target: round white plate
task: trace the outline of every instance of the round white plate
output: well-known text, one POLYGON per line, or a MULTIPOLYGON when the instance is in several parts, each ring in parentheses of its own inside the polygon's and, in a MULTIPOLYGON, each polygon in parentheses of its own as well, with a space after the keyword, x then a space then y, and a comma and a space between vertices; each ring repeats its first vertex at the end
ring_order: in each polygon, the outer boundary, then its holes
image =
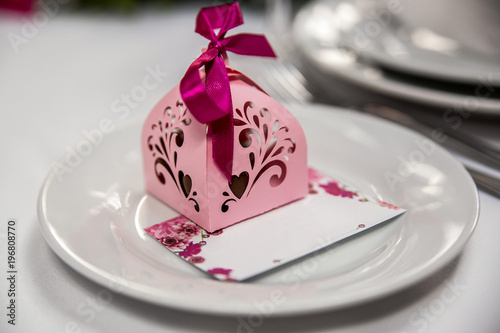
MULTIPOLYGON (((39 218, 42 231, 48 243, 61 258, 78 272, 112 290, 149 302, 180 309, 210 313, 231 314, 259 313, 285 315, 340 308, 372 300, 405 288, 432 274, 458 255, 474 230, 478 216, 478 195, 473 181, 460 163, 440 147, 429 146, 420 135, 387 122, 356 112, 318 105, 290 106, 303 126, 308 140, 310 165, 369 194, 408 209, 402 217, 335 245, 320 253, 244 283, 218 282, 166 250, 144 232, 143 228, 174 216, 175 212, 146 194, 143 188, 140 145, 140 124, 134 124, 116 131, 106 137, 91 153, 65 172, 60 168, 52 170, 42 188, 39 199, 39 218), (387 181, 389 176, 397 176, 398 181, 387 181), (420 161, 410 166, 406 163, 415 159, 420 161)), ((67 155, 59 163, 66 165, 75 156, 67 155)))
MULTIPOLYGON (((349 47, 359 54, 386 66, 407 73, 453 82, 459 82, 477 85, 486 80, 492 85, 500 85, 500 63, 498 59, 500 50, 481 51, 481 50, 495 47, 493 38, 497 44, 500 40, 494 33, 498 28, 497 13, 487 19, 486 15, 478 15, 478 11, 487 11, 489 5, 493 11, 499 6, 492 2, 486 5, 463 0, 458 5, 456 0, 440 0, 430 12, 427 5, 420 3, 409 3, 396 7, 391 7, 391 2, 367 0, 356 1, 328 0, 316 1, 316 6, 326 6, 332 15, 330 22, 332 29, 342 30, 342 37, 330 39, 330 43, 349 47), (342 15, 342 7, 350 6, 356 13, 356 19, 348 29, 338 25, 338 15, 342 15), (449 9, 455 7, 453 15, 447 16, 449 9), (467 38, 476 34, 473 44, 467 38), (458 29, 453 29, 453 24, 458 25, 458 29), (483 36, 488 34, 493 36, 483 36)), ((324 18, 325 10, 312 9, 324 18)))
MULTIPOLYGON (((294 18, 293 37, 306 65, 312 66, 319 80, 332 76, 342 78, 357 85, 382 94, 437 106, 483 113, 493 115, 500 115, 500 100, 497 87, 500 82, 500 63, 494 59, 489 63, 484 60, 472 60, 466 51, 463 56, 453 57, 445 53, 433 52, 416 47, 405 41, 409 32, 399 29, 398 23, 392 23, 385 27, 376 22, 372 17, 363 17, 368 10, 359 7, 376 3, 371 1, 359 1, 324 0, 307 3, 294 18), (424 75, 430 79, 415 77, 404 73, 424 75), (468 83, 468 85, 459 85, 444 81, 468 83), (398 71, 385 70, 381 65, 398 71), (392 57, 387 54, 393 52, 392 57)), ((394 17, 391 22, 396 22, 398 17, 394 17)))
MULTIPOLYGON (((484 82, 492 86, 500 86, 500 60, 477 56, 462 47, 457 46, 455 51, 449 51, 445 48, 441 51, 427 49, 420 47, 415 43, 428 43, 432 46, 431 42, 425 42, 426 39, 430 40, 444 38, 425 28, 411 29, 395 24, 385 29, 371 42, 364 48, 358 50, 359 54, 387 67, 406 73, 450 82, 469 84, 477 86, 484 82)), ((447 42, 453 44, 452 39, 447 42)), ((450 45, 450 49, 455 48, 450 45)))

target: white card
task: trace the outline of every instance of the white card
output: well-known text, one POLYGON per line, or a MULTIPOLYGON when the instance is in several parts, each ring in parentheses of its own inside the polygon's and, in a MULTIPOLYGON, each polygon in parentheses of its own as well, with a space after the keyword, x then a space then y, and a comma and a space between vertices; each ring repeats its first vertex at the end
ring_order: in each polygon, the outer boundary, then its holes
POLYGON ((234 225, 214 233, 208 233, 193 222, 182 216, 145 228, 145 231, 178 256, 196 266, 219 280, 234 281, 241 281, 249 278, 311 253, 402 214, 405 210, 388 203, 375 199, 319 173, 313 169, 309 169, 309 195, 303 199, 234 225))

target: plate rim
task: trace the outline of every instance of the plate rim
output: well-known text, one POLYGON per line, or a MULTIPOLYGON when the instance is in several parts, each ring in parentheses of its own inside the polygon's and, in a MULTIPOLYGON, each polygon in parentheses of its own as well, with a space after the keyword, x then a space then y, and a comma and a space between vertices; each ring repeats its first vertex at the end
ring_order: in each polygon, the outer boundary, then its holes
MULTIPOLYGON (((51 229, 50 221, 46 218, 44 207, 47 192, 52 180, 56 177, 55 170, 51 168, 43 183, 39 193, 37 206, 39 226, 47 243, 60 259, 80 274, 106 288, 111 283, 124 283, 121 290, 110 289, 111 291, 164 307, 198 313, 225 315, 246 315, 255 311, 255 307, 251 303, 249 307, 244 306, 236 307, 232 304, 215 307, 205 307, 201 306, 195 307, 188 301, 182 304, 175 301, 187 297, 182 295, 171 298, 145 297, 142 291, 143 284, 132 282, 112 274, 97 267, 91 267, 91 263, 79 261, 76 255, 57 240, 51 229)), ((480 203, 477 189, 472 179, 463 166, 453 155, 443 148, 438 146, 440 153, 445 154, 447 159, 451 159, 454 163, 464 174, 473 186, 474 206, 473 219, 464 224, 464 230, 447 251, 439 258, 422 269, 414 268, 405 272, 400 279, 389 288, 381 289, 374 285, 357 298, 352 296, 357 294, 350 291, 341 299, 333 302, 325 296, 316 299, 315 304, 308 303, 305 308, 296 305, 283 307, 273 313, 273 316, 303 315, 352 307, 360 304, 378 299, 394 294, 411 286, 421 281, 435 273, 458 256, 472 236, 478 224, 480 208, 480 203), (466 231, 466 237, 462 236, 466 231)), ((412 136, 423 137, 422 135, 412 130, 385 120, 366 114, 338 107, 320 104, 310 104, 314 107, 348 115, 356 114, 357 117, 365 117, 388 126, 411 133, 412 136)), ((235 285, 245 288, 272 288, 274 284, 258 284, 236 283, 235 285)), ((231 287, 231 284, 207 278, 191 277, 196 280, 202 280, 210 285, 221 284, 231 287)), ((123 131, 130 127, 130 123, 123 126, 117 127, 115 131, 105 136, 103 140, 119 131, 123 131)), ((57 161, 65 160, 67 153, 57 161)), ((303 108, 304 106, 297 105, 294 107, 303 108)), ((305 280, 305 284, 310 281, 305 280)))

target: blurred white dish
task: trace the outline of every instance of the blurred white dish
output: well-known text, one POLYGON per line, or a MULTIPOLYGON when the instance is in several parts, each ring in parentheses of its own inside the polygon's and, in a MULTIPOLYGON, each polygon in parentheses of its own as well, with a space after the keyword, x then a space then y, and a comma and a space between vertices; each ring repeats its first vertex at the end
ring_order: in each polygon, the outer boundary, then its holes
MULTIPOLYGON (((426 70, 425 62, 443 76, 472 83, 479 83, 478 76, 486 76, 493 73, 496 84, 500 85, 500 20, 500 2, 496 0, 436 0, 432 1, 414 1, 402 2, 395 17, 394 24, 384 30, 391 31, 392 35, 415 49, 409 51, 408 66, 412 65, 412 61, 422 61, 419 68, 424 71, 426 70), (423 54, 411 54, 419 51, 423 54), (470 67, 465 69, 462 65, 470 67)), ((388 10, 392 0, 383 0, 381 4, 388 10)))
POLYGON ((327 76, 337 76, 374 91, 398 98, 408 99, 433 105, 458 108, 491 114, 500 114, 500 99, 497 86, 500 85, 500 61, 496 58, 479 54, 462 45, 456 40, 442 36, 425 27, 407 27, 402 21, 406 3, 398 10, 383 7, 383 2, 369 1, 324 0, 307 3, 295 17, 293 34, 296 44, 308 63, 317 68, 318 75, 327 76), (440 81, 433 82, 432 78, 440 81))
MULTIPOLYGON (((41 229, 49 245, 66 263, 88 278, 112 290, 152 303, 190 311, 224 314, 244 314, 270 311, 274 314, 286 315, 336 309, 376 299, 407 287, 433 274, 458 255, 474 230, 478 216, 478 195, 473 181, 460 163, 440 147, 428 146, 420 135, 376 118, 350 111, 318 105, 290 106, 303 126, 308 140, 310 165, 384 201, 392 202, 409 210, 403 216, 327 249, 318 254, 244 283, 230 283, 216 281, 164 249, 142 230, 154 220, 168 219, 176 213, 143 192, 139 138, 141 124, 137 123, 113 132, 69 173, 51 172, 41 190, 38 206, 41 229), (424 158, 418 166, 404 174, 405 161, 420 157, 424 158), (392 189, 386 176, 404 172, 392 189)), ((69 155, 59 161, 64 164, 69 155)))

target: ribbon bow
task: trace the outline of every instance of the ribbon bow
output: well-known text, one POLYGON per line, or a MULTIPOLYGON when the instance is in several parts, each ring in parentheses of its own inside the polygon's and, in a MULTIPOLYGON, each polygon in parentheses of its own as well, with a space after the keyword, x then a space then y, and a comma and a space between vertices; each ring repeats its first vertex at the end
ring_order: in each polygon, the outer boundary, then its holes
POLYGON ((243 24, 243 18, 238 3, 234 3, 211 7, 202 8, 197 16, 195 32, 210 40, 208 47, 189 67, 180 83, 180 93, 186 105, 195 118, 202 123, 210 123, 212 136, 212 157, 218 167, 227 179, 231 183, 232 173, 234 138, 233 109, 229 79, 225 63, 227 56, 226 51, 230 51, 238 54, 271 57, 277 57, 264 36, 251 34, 240 34, 224 37, 228 30, 243 24), (202 66, 205 66, 205 81, 204 83, 199 71, 202 66), (216 35, 215 29, 220 29, 216 35))

